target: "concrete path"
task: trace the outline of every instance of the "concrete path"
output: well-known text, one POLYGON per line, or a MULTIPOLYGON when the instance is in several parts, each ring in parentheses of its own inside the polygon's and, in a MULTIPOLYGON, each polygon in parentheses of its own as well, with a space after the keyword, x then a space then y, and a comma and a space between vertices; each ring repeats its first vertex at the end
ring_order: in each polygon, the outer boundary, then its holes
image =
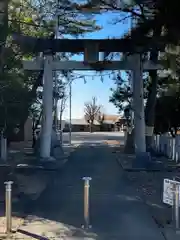
MULTIPOLYGON (((33 216, 29 217, 20 230, 21 233, 32 233, 32 234, 45 237, 44 239, 73 239, 95 239, 110 240, 114 239, 133 240, 137 239, 140 240, 162 240, 164 239, 157 226, 151 217, 146 207, 138 197, 134 193, 135 191, 128 184, 123 177, 123 173, 116 161, 114 152, 112 153, 113 148, 105 147, 88 147, 84 146, 76 150, 71 156, 69 161, 66 165, 63 172, 56 175, 54 184, 42 197, 32 213, 33 216), (88 232, 82 230, 81 226, 83 223, 83 184, 82 177, 91 176, 92 178, 90 192, 90 197, 91 203, 90 208, 92 229, 88 232)), ((20 234, 21 239, 25 234, 20 234)))

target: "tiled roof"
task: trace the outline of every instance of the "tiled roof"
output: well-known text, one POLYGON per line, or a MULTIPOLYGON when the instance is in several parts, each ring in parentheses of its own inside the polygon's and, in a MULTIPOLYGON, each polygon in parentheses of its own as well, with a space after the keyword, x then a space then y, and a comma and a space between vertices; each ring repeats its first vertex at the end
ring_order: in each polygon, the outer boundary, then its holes
POLYGON ((119 115, 106 115, 105 113, 104 118, 104 122, 106 121, 109 122, 107 121, 114 122, 119 118, 119 115))

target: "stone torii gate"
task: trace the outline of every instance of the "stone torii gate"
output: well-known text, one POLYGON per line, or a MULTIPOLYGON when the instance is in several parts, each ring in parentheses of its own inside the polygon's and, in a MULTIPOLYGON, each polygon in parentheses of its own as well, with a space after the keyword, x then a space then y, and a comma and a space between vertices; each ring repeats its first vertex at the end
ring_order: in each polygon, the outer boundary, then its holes
MULTIPOLYGON (((23 51, 33 52, 37 53, 44 52, 44 57, 38 58, 32 61, 23 61, 23 65, 24 69, 34 71, 44 70, 43 99, 43 107, 44 111, 43 113, 42 132, 40 152, 40 156, 44 159, 48 159, 50 155, 51 135, 53 118, 52 119, 53 93, 53 77, 52 72, 59 70, 69 71, 72 70, 97 70, 101 71, 106 70, 131 70, 133 73, 133 104, 134 110, 135 138, 134 140, 136 156, 143 158, 147 156, 146 153, 145 130, 144 108, 143 89, 143 81, 142 77, 143 71, 146 71, 156 69, 163 69, 160 62, 154 63, 150 61, 142 63, 141 56, 141 52, 147 52, 153 44, 148 44, 148 47, 143 49, 143 43, 132 43, 132 39, 106 39, 102 40, 80 39, 76 40, 70 39, 39 39, 23 36, 15 36, 14 39, 21 47, 23 51), (99 52, 134 52, 134 54, 125 61, 99 61, 99 52), (84 55, 84 61, 60 61, 56 59, 53 59, 52 52, 65 52, 78 53, 82 52, 84 55), (141 49, 138 54, 137 49, 141 49), (133 46, 137 47, 135 52, 135 50, 133 46)), ((155 43, 156 50, 158 48, 155 43)))

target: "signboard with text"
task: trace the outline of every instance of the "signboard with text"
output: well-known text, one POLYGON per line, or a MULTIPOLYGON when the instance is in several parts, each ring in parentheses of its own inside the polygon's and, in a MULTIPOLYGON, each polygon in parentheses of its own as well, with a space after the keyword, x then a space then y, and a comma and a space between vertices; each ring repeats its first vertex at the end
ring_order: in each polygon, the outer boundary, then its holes
POLYGON ((177 185, 179 185, 179 200, 180 198, 180 182, 173 180, 168 179, 164 179, 163 192, 163 202, 166 204, 173 206, 173 201, 174 203, 173 198, 176 184, 177 185))

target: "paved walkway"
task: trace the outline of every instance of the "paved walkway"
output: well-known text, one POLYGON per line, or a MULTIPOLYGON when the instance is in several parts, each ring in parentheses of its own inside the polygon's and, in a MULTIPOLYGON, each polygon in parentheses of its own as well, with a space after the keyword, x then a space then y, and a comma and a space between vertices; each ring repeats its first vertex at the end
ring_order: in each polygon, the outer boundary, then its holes
POLYGON ((155 223, 151 217, 145 205, 135 195, 133 190, 123 178, 123 174, 115 159, 115 154, 111 152, 114 149, 107 147, 87 147, 85 146, 75 151, 61 173, 57 174, 54 185, 41 198, 37 207, 32 214, 37 217, 30 217, 21 228, 21 232, 27 232, 46 237, 45 239, 52 237, 56 239, 95 239, 110 240, 114 239, 133 240, 137 239, 140 240, 162 240, 164 239, 155 223), (83 223, 83 184, 82 177, 91 176, 92 178, 90 191, 91 207, 90 211, 92 228, 88 233, 81 230, 81 226, 83 223))

